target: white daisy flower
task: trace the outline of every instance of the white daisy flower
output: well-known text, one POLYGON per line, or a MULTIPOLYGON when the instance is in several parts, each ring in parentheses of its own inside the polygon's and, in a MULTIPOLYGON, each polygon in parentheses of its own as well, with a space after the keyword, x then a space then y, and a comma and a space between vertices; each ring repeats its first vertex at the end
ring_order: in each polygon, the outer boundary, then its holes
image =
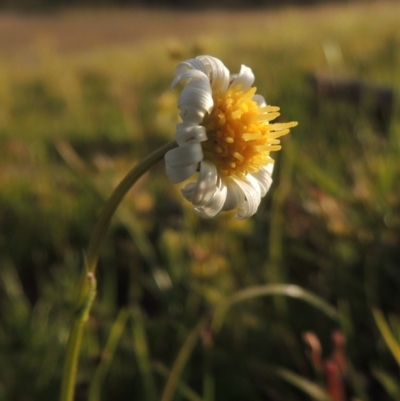
POLYGON ((279 137, 288 133, 290 128, 296 126, 297 122, 269 124, 269 122, 279 116, 278 107, 267 106, 264 98, 256 93, 256 88, 252 86, 255 77, 251 69, 242 65, 239 74, 231 74, 219 59, 205 55, 182 62, 177 65, 172 87, 183 80, 185 85, 179 97, 178 105, 182 122, 177 125, 176 136, 178 147, 169 151, 165 156, 167 176, 174 183, 183 182, 196 173, 198 179, 187 184, 182 190, 183 196, 192 203, 196 212, 202 217, 211 218, 223 211, 237 209, 236 218, 244 219, 253 215, 272 184, 273 160, 269 153, 281 149, 279 137))

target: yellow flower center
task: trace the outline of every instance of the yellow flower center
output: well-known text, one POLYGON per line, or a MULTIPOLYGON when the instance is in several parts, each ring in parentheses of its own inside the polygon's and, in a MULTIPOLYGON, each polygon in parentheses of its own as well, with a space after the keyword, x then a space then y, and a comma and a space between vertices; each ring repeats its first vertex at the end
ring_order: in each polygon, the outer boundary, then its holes
POLYGON ((211 160, 217 167, 220 173, 226 176, 234 175, 240 177, 257 172, 261 167, 273 162, 269 155, 271 151, 278 151, 281 147, 279 137, 288 133, 290 127, 296 126, 298 122, 269 124, 269 122, 279 116, 279 108, 272 106, 261 107, 252 99, 256 91, 255 87, 245 90, 241 90, 241 85, 237 85, 224 92, 213 93, 214 106, 212 111, 205 119, 203 123, 207 132, 208 140, 203 145, 205 157, 211 160))

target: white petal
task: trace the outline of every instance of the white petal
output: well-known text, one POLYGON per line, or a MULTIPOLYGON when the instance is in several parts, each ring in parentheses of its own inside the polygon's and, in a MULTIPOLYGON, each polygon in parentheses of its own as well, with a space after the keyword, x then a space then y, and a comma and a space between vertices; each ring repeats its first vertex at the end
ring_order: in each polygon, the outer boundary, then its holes
POLYGON ((234 86, 239 84, 241 85, 241 89, 245 90, 251 87, 254 82, 255 78, 253 73, 251 69, 245 65, 241 65, 241 69, 239 73, 231 76, 231 82, 230 86, 234 86))
POLYGON ((210 112, 213 106, 213 101, 209 82, 205 83, 204 81, 196 80, 188 83, 182 91, 178 101, 178 106, 182 120, 195 123, 200 123, 206 114, 210 112))
POLYGON ((179 76, 183 74, 189 70, 197 70, 207 75, 207 71, 204 65, 200 60, 194 59, 189 59, 189 60, 179 63, 175 69, 175 78, 172 84, 172 86, 176 86, 174 85, 181 79, 177 79, 179 76))
POLYGON ((203 72, 196 70, 187 70, 176 76, 171 85, 172 89, 179 81, 187 79, 188 80, 180 95, 178 102, 178 106, 182 120, 195 123, 200 123, 203 119, 205 114, 211 111, 213 105, 212 92, 208 76, 203 72))
POLYGON ((215 191, 218 178, 218 175, 216 167, 214 164, 207 160, 202 160, 200 167, 200 173, 196 184, 194 188, 191 201, 197 207, 204 206, 210 200, 213 195, 215 191))
POLYGON ((263 107, 267 105, 267 104, 263 96, 258 94, 255 94, 252 99, 254 101, 258 104, 259 107, 263 107))
POLYGON ((182 189, 181 190, 182 195, 189 201, 192 202, 194 189, 196 184, 194 182, 190 182, 192 183, 189 183, 182 189))
POLYGON ((195 212, 200 216, 204 218, 211 218, 217 215, 221 211, 226 199, 227 189, 225 181, 219 177, 215 165, 209 161, 201 161, 200 173, 197 182, 193 182, 188 184, 182 189, 182 193, 185 198, 193 204, 195 212))
POLYGON ((238 219, 244 219, 249 217, 256 213, 259 205, 261 201, 261 191, 258 182, 255 178, 249 175, 244 179, 234 179, 237 185, 241 188, 243 192, 245 197, 245 201, 240 205, 237 212, 235 216, 238 219))
POLYGON ((261 192, 261 197, 264 197, 269 190, 271 186, 273 181, 272 179, 272 175, 274 167, 274 163, 271 163, 266 166, 261 167, 257 173, 253 173, 252 175, 258 182, 260 186, 261 192))
POLYGON ((214 217, 221 211, 226 199, 227 192, 227 188, 225 182, 220 178, 218 178, 217 184, 213 195, 211 199, 204 205, 200 207, 195 207, 194 210, 200 217, 205 218, 210 218, 214 217))
POLYGON ((207 136, 205 127, 196 124, 184 123, 177 124, 176 139, 179 146, 183 146, 189 144, 206 141, 208 139, 207 136))
POLYGON ((212 56, 203 55, 195 58, 202 62, 205 68, 210 79, 211 85, 213 90, 218 90, 222 92, 226 91, 229 85, 229 75, 230 77, 229 71, 222 62, 218 59, 212 56))
POLYGON ((187 179, 193 175, 196 171, 198 166, 197 164, 193 164, 185 167, 180 166, 176 167, 166 165, 166 173, 171 182, 175 184, 179 183, 186 180, 187 179))
POLYGON ((173 89, 180 81, 185 80, 191 81, 196 80, 202 80, 209 83, 209 78, 206 72, 204 72, 196 70, 185 70, 180 73, 175 75, 175 77, 171 84, 171 89, 173 89))
POLYGON ((242 190, 236 183, 233 179, 229 178, 226 179, 227 185, 227 195, 225 203, 222 210, 227 211, 232 210, 237 208, 245 201, 245 197, 243 192, 242 190))
POLYGON ((200 124, 203 120, 205 115, 206 114, 198 109, 191 109, 187 108, 180 112, 179 115, 183 121, 190 123, 196 124, 200 124))
POLYGON ((202 148, 200 143, 195 143, 193 144, 187 145, 175 148, 169 151, 165 155, 165 161, 167 166, 174 167, 188 166, 193 165, 199 163, 203 159, 203 155, 202 148))

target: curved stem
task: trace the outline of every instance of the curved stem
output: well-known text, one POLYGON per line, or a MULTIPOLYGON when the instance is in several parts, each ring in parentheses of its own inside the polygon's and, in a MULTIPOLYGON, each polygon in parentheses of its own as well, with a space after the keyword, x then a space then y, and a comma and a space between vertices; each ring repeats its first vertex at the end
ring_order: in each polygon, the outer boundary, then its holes
POLYGON ((100 250, 108 230, 112 218, 117 208, 126 194, 142 175, 150 169, 155 164, 163 158, 166 152, 176 147, 176 141, 171 141, 153 152, 132 168, 114 191, 104 206, 98 220, 91 237, 86 256, 86 263, 79 284, 77 299, 76 310, 74 314, 67 345, 66 356, 63 373, 60 401, 73 401, 74 397, 77 372, 80 351, 85 324, 88 319, 91 307, 96 294, 96 284, 95 273, 100 250))
POLYGON ((334 308, 322 299, 308 291, 296 285, 290 284, 266 284, 268 285, 253 286, 237 292, 230 297, 218 304, 214 312, 214 313, 211 325, 212 332, 219 332, 222 326, 226 314, 230 307, 241 302, 258 297, 269 296, 285 296, 301 300, 322 311, 330 318, 335 321, 339 321, 339 315, 335 308, 334 308))
POLYGON ((145 158, 138 164, 132 168, 114 191, 104 207, 92 234, 90 243, 89 244, 86 257, 86 264, 89 272, 95 272, 98 258, 99 250, 110 223, 112 216, 126 194, 142 175, 146 172, 156 163, 163 158, 166 152, 176 147, 177 146, 176 141, 171 141, 153 152, 145 158))

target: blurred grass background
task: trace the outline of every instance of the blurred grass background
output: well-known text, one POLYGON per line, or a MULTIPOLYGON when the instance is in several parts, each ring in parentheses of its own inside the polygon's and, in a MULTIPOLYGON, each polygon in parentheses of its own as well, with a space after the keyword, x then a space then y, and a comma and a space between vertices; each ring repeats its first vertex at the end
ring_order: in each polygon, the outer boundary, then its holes
POLYGON ((239 223, 230 213, 209 221, 199 220, 166 177, 162 163, 152 170, 130 192, 116 216, 100 259, 98 293, 85 337, 79 375, 77 399, 161 400, 399 400, 400 326, 400 125, 397 97, 400 84, 399 2, 378 2, 347 5, 237 12, 208 11, 196 12, 129 10, 72 11, 51 15, 0 14, 0 269, 0 400, 52 400, 58 397, 63 359, 77 284, 89 236, 104 201, 131 166, 156 147, 173 138, 176 119, 176 95, 169 88, 177 62, 204 53, 221 58, 231 71, 238 71, 242 62, 254 70, 257 88, 270 104, 281 106, 282 120, 299 120, 299 124, 283 142, 283 151, 275 156, 274 186, 253 218, 239 223), (310 84, 310 74, 317 72, 333 77, 333 82, 355 79, 369 87, 389 88, 395 100, 385 115, 376 114, 376 96, 366 89, 356 101, 351 92, 334 98, 310 84), (284 284, 295 284, 323 299, 327 304, 310 304, 298 287, 284 287, 288 296, 254 297, 259 289, 264 295, 284 284), (210 316, 227 300, 238 301, 244 289, 250 289, 249 299, 233 304, 217 323, 218 329, 208 324, 210 316))

